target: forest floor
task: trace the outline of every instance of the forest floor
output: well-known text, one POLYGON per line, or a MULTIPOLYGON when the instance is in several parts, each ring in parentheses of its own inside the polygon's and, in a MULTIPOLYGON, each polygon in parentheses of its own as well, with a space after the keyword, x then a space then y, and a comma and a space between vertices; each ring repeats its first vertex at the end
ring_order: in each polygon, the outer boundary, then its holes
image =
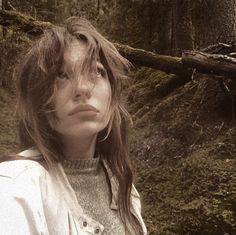
POLYGON ((163 79, 169 79, 167 75, 158 71, 142 68, 134 74, 135 80, 128 98, 130 105, 130 110, 134 118, 134 126, 131 142, 133 159, 137 166, 138 175, 136 184, 143 201, 143 212, 148 228, 149 234, 156 235, 236 235, 236 127, 232 115, 233 106, 230 98, 222 91, 215 77, 201 74, 196 75, 193 81, 189 82, 159 99, 155 93, 163 79))
MULTIPOLYGON (((235 121, 232 117, 232 102, 220 88, 219 84, 214 77, 199 74, 191 81, 173 91, 157 97, 156 90, 163 79, 171 79, 171 75, 167 75, 161 72, 149 69, 142 68, 132 75, 136 78, 130 88, 128 96, 129 108, 134 120, 134 126, 131 130, 131 154, 137 169, 136 185, 140 193, 143 204, 143 215, 150 235, 236 235, 236 130, 235 121)), ((15 100, 13 95, 5 89, 0 89, 0 154, 3 155, 16 150, 18 141, 16 133, 16 123, 14 113, 15 100)))

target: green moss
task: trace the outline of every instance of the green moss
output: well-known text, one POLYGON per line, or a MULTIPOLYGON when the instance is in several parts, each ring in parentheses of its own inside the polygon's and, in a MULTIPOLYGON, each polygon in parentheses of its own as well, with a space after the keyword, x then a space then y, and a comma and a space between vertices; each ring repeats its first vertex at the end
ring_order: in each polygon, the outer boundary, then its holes
POLYGON ((143 107, 145 104, 149 102, 154 98, 162 97, 165 93, 166 91, 167 93, 166 88, 168 85, 175 77, 174 75, 170 75, 163 72, 151 69, 146 68, 142 68, 136 72, 133 76, 135 76, 135 81, 134 83, 129 90, 128 98, 128 102, 133 103, 133 106, 131 107, 134 111, 138 109, 143 107))
MULTIPOLYGON (((143 198, 144 217, 150 234, 160 235, 164 234, 189 235, 210 235, 236 234, 235 222, 236 218, 236 150, 236 133, 235 122, 231 122, 231 115, 227 108, 230 103, 226 99, 217 82, 211 78, 199 76, 197 82, 190 82, 166 95, 149 99, 141 108, 133 107, 135 129, 132 140, 132 155, 135 160, 139 174, 136 184, 143 198)), ((144 80, 139 81, 144 84, 141 89, 145 90, 144 80)), ((150 90, 149 83, 146 88, 150 90)))

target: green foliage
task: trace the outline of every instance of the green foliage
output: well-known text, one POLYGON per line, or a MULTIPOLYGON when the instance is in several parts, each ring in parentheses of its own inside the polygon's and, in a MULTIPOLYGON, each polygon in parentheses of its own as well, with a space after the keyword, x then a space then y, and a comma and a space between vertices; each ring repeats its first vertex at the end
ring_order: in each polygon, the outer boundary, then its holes
POLYGON ((134 111, 134 113, 138 112, 145 106, 151 103, 155 99, 159 98, 163 96, 167 93, 167 88, 169 83, 176 78, 176 76, 171 74, 167 74, 164 72, 143 67, 133 74, 132 77, 135 77, 135 81, 139 81, 134 83, 129 90, 128 97, 128 101, 131 105, 129 110, 134 111))

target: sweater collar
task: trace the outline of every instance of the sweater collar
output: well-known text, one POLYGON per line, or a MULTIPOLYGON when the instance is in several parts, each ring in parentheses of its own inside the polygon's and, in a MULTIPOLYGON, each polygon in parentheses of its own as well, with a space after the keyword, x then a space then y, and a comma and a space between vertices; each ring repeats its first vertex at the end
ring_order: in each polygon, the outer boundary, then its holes
MULTIPOLYGON (((111 209, 118 210, 118 191, 119 185, 117 180, 109 167, 107 162, 106 160, 101 158, 101 160, 105 168, 106 172, 107 172, 111 187, 112 198, 110 206, 111 209)), ((37 148, 33 147, 31 148, 26 150, 18 154, 21 156, 27 158, 35 158, 36 161, 39 161, 43 159, 42 155, 41 154, 37 148)), ((62 163, 60 163, 61 167, 58 169, 63 171, 63 175, 65 176, 63 166, 62 168, 62 163)), ((98 164, 99 163, 99 159, 97 163, 97 158, 93 158, 96 159, 95 162, 91 162, 92 166, 94 164, 98 164)), ((64 163, 67 164, 71 164, 69 163, 64 163)), ((79 166, 81 164, 79 163, 78 163, 79 166)), ((90 164, 88 161, 88 165, 90 164)), ((77 163, 75 164, 76 165, 78 164, 77 163)), ((74 165, 73 163, 72 165, 74 165)))

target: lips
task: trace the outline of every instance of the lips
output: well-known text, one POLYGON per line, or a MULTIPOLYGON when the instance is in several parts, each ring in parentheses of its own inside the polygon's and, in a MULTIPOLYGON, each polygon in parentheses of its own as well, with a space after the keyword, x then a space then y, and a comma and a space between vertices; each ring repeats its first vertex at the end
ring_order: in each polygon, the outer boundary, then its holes
POLYGON ((86 104, 82 104, 78 106, 72 110, 69 114, 69 116, 73 115, 80 112, 89 112, 89 111, 97 113, 99 112, 96 108, 91 105, 86 104))

